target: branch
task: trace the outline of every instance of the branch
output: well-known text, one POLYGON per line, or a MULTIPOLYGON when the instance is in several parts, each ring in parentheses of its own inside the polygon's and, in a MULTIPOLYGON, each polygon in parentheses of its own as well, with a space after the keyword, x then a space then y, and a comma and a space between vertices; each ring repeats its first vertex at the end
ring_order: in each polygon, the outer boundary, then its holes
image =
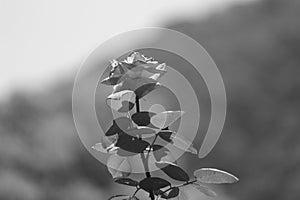
POLYGON ((141 188, 137 188, 133 195, 131 196, 132 198, 135 197, 137 193, 140 189, 141 188))
POLYGON ((175 185, 169 188, 164 191, 162 191, 163 193, 167 192, 173 188, 175 187, 179 187, 177 188, 181 187, 191 184, 195 183, 196 181, 197 183, 197 179, 193 179, 195 180, 188 181, 184 183, 179 185, 175 185))
POLYGON ((158 136, 158 134, 155 134, 155 137, 152 142, 147 152, 146 159, 149 159, 150 153, 153 146, 158 136))
MULTIPOLYGON (((147 154, 147 159, 145 156, 143 152, 141 154, 141 160, 142 160, 145 171, 145 174, 148 179, 149 177, 150 179, 151 175, 149 171, 148 160, 149 156, 147 154)), ((136 95, 135 103, 136 107, 136 112, 140 112, 140 108, 139 99, 136 95)), ((150 191, 149 194, 149 196, 151 200, 155 200, 154 192, 152 191, 150 191)), ((138 137, 141 139, 141 136, 138 137)), ((149 150, 148 153, 149 155, 149 150)), ((151 149, 151 146, 150 147, 151 149)))
POLYGON ((135 101, 136 108, 136 112, 140 112, 140 108, 139 99, 137 95, 135 101))

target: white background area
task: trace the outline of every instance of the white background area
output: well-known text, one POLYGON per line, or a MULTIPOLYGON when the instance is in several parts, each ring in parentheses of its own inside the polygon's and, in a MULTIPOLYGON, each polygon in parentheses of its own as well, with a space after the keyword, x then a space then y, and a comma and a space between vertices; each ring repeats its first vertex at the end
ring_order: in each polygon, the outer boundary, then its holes
POLYGON ((235 3, 244 3, 251 0, 133 0, 62 0, 53 0, 49 1, 37 0, 0 0, 0 98, 7 96, 15 89, 29 89, 31 90, 40 89, 74 72, 81 62, 89 52, 102 42, 116 34, 126 31, 143 27, 158 26, 163 26, 169 21, 173 21, 177 19, 198 19, 212 12, 224 9, 235 3))

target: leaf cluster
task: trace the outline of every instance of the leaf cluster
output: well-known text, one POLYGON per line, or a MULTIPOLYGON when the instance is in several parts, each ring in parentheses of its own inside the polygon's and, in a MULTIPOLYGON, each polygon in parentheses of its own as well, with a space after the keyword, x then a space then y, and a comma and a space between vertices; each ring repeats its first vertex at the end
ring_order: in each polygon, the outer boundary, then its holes
POLYGON ((233 175, 224 171, 212 168, 202 168, 194 172, 194 177, 191 179, 185 170, 179 167, 172 159, 171 152, 167 147, 157 143, 158 138, 166 144, 171 144, 176 147, 190 153, 197 154, 197 150, 193 147, 192 143, 170 129, 171 125, 183 115, 184 111, 167 111, 156 113, 145 111, 140 111, 140 104, 139 100, 160 86, 158 79, 166 73, 166 64, 157 62, 152 58, 148 58, 137 52, 132 52, 125 60, 120 62, 115 60, 111 62, 111 70, 108 77, 101 81, 102 84, 113 85, 113 93, 107 97, 110 107, 118 112, 128 114, 125 116, 117 117, 112 123, 99 143, 95 144, 92 148, 103 153, 110 154, 107 163, 107 167, 115 182, 121 184, 136 188, 134 194, 130 195, 117 195, 113 196, 108 200, 138 200, 137 192, 141 190, 148 193, 151 200, 158 199, 166 199, 179 198, 186 185, 191 185, 207 196, 216 196, 216 193, 202 184, 210 184, 233 183, 239 180, 233 175), (142 163, 144 167, 146 177, 141 180, 134 180, 129 177, 132 171, 132 167, 129 158, 136 155, 140 155, 142 163), (161 169, 169 178, 182 182, 180 185, 172 185, 167 179, 151 176, 149 169, 149 161, 152 160, 157 168, 161 169), (132 111, 134 107, 136 108, 134 114, 132 111))

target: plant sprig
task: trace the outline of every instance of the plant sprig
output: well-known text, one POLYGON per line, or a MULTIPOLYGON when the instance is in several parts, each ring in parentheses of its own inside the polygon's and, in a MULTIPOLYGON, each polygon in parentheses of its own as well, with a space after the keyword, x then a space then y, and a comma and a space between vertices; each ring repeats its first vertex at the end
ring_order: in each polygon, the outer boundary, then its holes
POLYGON ((102 84, 113 86, 113 93, 107 97, 107 104, 114 110, 121 113, 127 113, 127 117, 119 117, 113 120, 112 124, 106 132, 100 143, 95 144, 92 148, 101 152, 111 154, 107 162, 108 169, 116 183, 117 183, 137 188, 132 195, 117 195, 113 196, 108 200, 138 200, 137 193, 142 190, 148 193, 151 200, 160 199, 167 199, 179 197, 185 186, 192 185, 202 193, 208 196, 215 196, 216 193, 202 184, 211 184, 234 183, 238 181, 238 178, 227 172, 218 169, 210 168, 203 168, 199 169, 194 172, 194 177, 192 181, 186 172, 168 158, 169 150, 165 147, 155 143, 159 137, 165 142, 191 153, 197 154, 197 150, 193 147, 191 143, 168 128, 183 115, 184 111, 167 111, 156 113, 145 111, 141 111, 139 100, 160 86, 158 79, 167 72, 165 63, 160 63, 152 58, 148 58, 137 52, 133 52, 123 61, 115 61, 111 62, 111 70, 108 77, 101 81, 102 84), (131 171, 131 165, 127 158, 140 154, 146 177, 139 181, 129 178, 131 171), (149 167, 150 156, 152 152, 154 156, 156 167, 163 171, 170 178, 182 182, 181 184, 173 185, 167 180, 160 177, 152 177, 149 167), (147 142, 144 138, 147 134, 154 138, 151 143, 147 142), (130 112, 135 106, 136 112, 131 115, 130 112))

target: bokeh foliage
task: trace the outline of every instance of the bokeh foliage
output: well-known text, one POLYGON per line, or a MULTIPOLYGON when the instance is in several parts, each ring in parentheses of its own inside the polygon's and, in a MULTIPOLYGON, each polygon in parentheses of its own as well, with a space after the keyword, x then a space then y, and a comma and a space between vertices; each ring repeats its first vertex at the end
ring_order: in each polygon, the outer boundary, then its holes
MULTIPOLYGON (((241 181, 237 184, 224 188, 231 199, 273 199, 298 199, 300 195, 300 160, 299 133, 300 70, 299 66, 300 40, 299 14, 300 4, 299 0, 262 0, 248 5, 238 6, 198 21, 177 21, 165 26, 184 32, 191 36, 201 43, 211 55, 221 71, 227 91, 228 105, 227 119, 223 133, 215 148, 208 157, 197 162, 188 156, 186 159, 191 161, 185 168, 193 169, 204 166, 213 166, 223 169, 230 169, 240 176, 241 181)), ((108 189, 120 190, 124 188, 112 188, 112 182, 104 166, 89 155, 80 142, 76 134, 72 118, 71 103, 72 79, 40 94, 26 94, 22 93, 14 95, 6 102, 2 102, 0 106, 0 199, 42 199, 104 199, 112 193, 108 189)))

